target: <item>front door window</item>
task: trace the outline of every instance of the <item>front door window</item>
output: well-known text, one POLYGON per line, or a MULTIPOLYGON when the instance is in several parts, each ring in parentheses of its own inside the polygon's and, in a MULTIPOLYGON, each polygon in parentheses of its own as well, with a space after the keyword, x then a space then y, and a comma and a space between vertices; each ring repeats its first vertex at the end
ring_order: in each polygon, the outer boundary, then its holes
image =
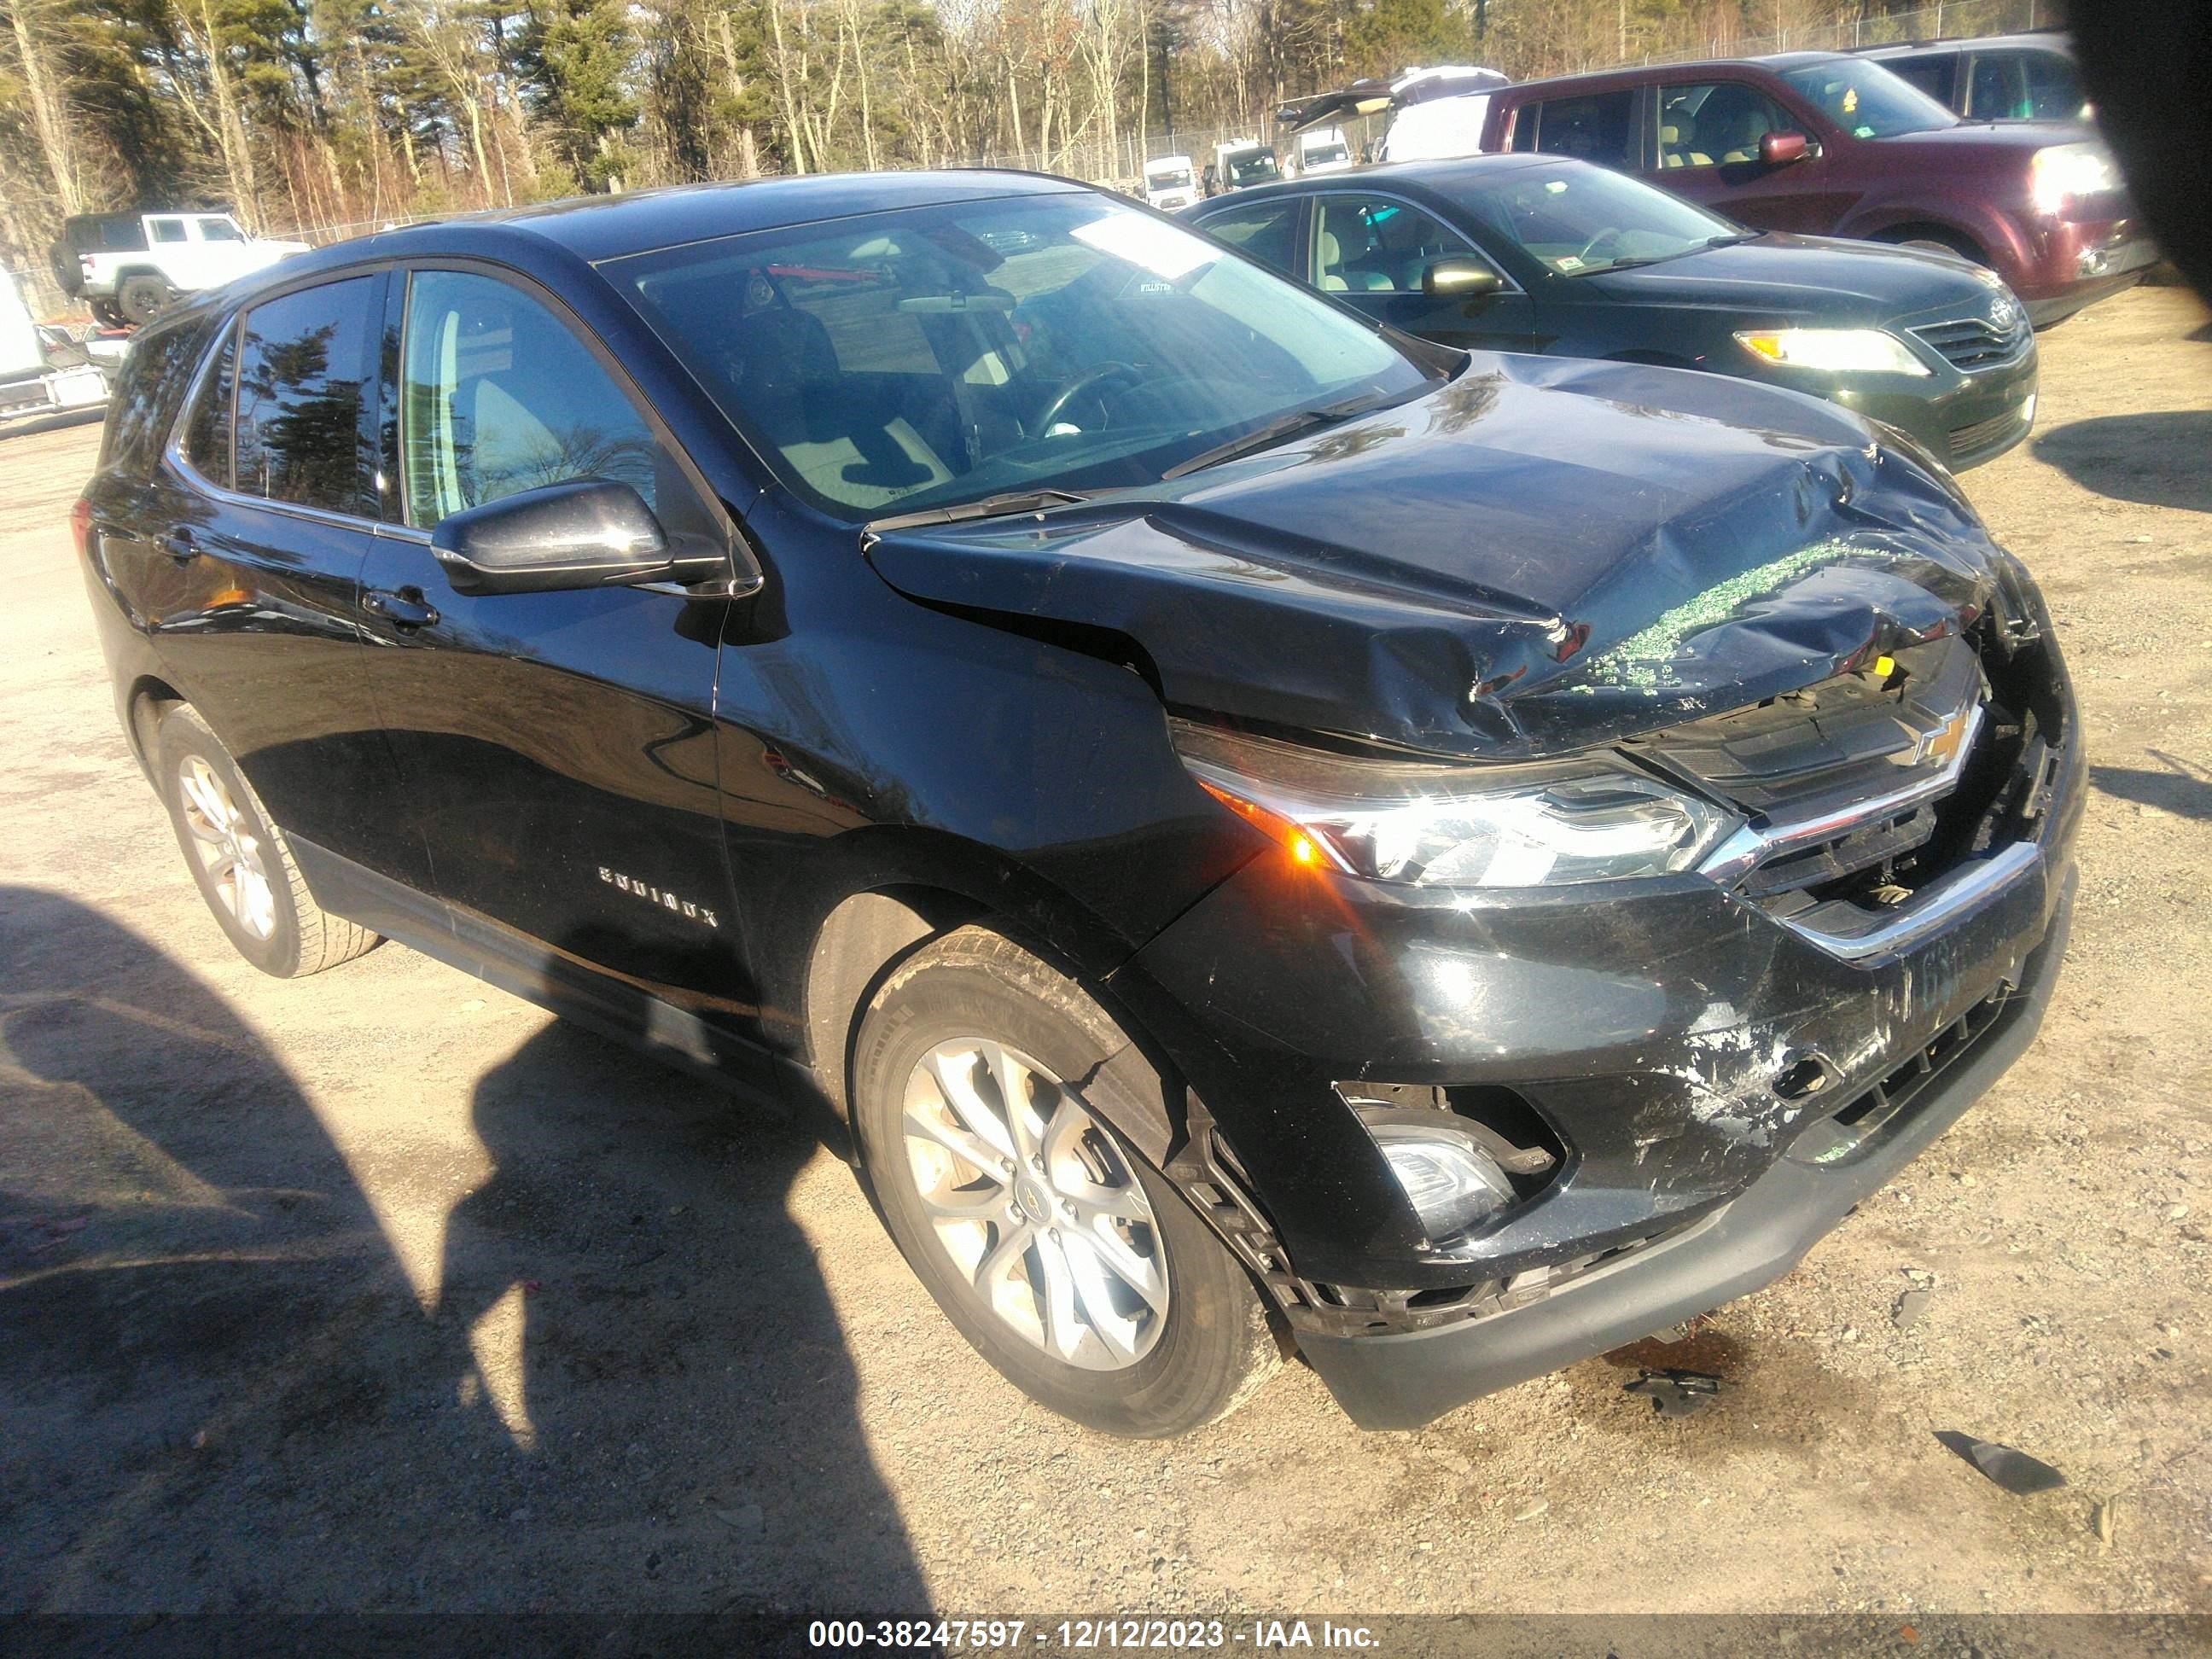
POLYGON ((1416 294, 1422 291, 1422 277, 1430 264, 1442 258, 1478 257, 1468 241, 1431 215, 1404 202, 1380 196, 1346 195, 1323 198, 1316 255, 1316 285, 1326 291, 1346 293, 1416 294))

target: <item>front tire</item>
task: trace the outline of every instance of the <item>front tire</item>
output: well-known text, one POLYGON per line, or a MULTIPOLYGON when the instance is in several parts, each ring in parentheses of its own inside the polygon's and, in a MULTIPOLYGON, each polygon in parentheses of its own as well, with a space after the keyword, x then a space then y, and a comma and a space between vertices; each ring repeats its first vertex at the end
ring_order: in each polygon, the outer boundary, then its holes
POLYGON ((193 708, 181 704, 162 717, 156 738, 157 779, 188 866, 209 908, 241 955, 259 969, 280 979, 305 976, 360 956, 380 942, 380 936, 322 909, 314 902, 281 831, 223 745, 193 708))
POLYGON ((890 974, 865 1013, 854 1053, 853 1117, 869 1177, 892 1237, 948 1318, 992 1365, 1024 1392, 1061 1415, 1110 1434, 1171 1438, 1224 1415, 1251 1395, 1276 1363, 1275 1344, 1249 1276, 1167 1179, 1149 1167, 1109 1121, 1158 1120, 1162 1082, 1101 1007, 1076 984, 995 933, 967 927, 922 948, 890 974))

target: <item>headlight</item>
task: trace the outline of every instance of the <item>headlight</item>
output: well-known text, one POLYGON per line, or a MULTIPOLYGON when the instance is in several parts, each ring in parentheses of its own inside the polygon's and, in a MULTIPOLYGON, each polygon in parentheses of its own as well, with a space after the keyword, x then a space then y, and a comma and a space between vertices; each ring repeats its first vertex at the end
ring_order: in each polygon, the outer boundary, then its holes
POLYGON ((2120 186, 2119 173, 2111 155, 2103 145, 2093 142, 2067 144, 2038 150, 2032 158, 2030 174, 2032 202, 2039 215, 2059 216, 2071 199, 2112 191, 2120 186))
POLYGON ((1926 377, 1931 371, 1898 337, 1880 329, 1783 329, 1736 332, 1734 338, 1753 354, 1775 364, 1836 373, 1884 373, 1926 377))
POLYGON ((1437 887, 1527 888, 1663 874, 1689 868, 1737 822, 1723 810, 1608 758, 1506 767, 1364 760, 1178 720, 1170 726, 1182 762, 1208 793, 1282 843, 1295 862, 1382 881, 1437 887))

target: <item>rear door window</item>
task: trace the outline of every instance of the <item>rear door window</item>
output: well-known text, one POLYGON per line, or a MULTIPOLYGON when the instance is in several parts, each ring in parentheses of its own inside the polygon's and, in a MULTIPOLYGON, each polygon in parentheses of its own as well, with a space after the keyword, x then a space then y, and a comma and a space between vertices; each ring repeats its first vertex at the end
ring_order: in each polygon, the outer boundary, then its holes
POLYGON ((1802 125, 1790 118, 1763 91, 1741 82, 1666 84, 1660 88, 1659 153, 1662 170, 1757 161, 1760 138, 1767 132, 1801 131, 1802 125))
POLYGON ((1982 52, 1972 58, 1968 105, 1966 112, 1972 119, 2002 120, 2027 118, 2028 104, 2020 58, 2014 54, 1982 52))
POLYGON ((1522 112, 1516 124, 1513 149, 1568 155, 1603 166, 1626 167, 1637 164, 1633 112, 1636 94, 1632 88, 1548 100, 1522 112))
POLYGON ((1295 240, 1300 203, 1292 199, 1250 205, 1207 217, 1201 227, 1209 234, 1271 268, 1288 275, 1302 276, 1295 240))
POLYGON ((239 358, 233 488, 243 494, 303 507, 373 518, 377 515, 370 403, 376 374, 372 320, 380 317, 381 278, 364 276, 296 291, 257 307, 246 315, 239 358))
POLYGON ((182 218, 156 217, 149 222, 153 240, 157 245, 184 243, 189 240, 185 222, 182 218))

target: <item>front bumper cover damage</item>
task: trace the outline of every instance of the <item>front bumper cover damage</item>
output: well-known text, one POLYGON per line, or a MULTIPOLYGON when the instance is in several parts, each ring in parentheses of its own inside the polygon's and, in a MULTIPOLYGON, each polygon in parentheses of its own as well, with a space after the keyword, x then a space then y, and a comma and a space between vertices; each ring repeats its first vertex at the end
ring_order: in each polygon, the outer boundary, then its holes
POLYGON ((1370 1430, 1416 1428, 1459 1405, 1665 1329, 1765 1286, 1788 1271, 1860 1200, 1881 1186, 1960 1115, 2033 1042, 2057 977, 2070 922, 2072 884, 2069 877, 2046 936, 2026 963, 2020 987, 1955 1060, 1850 1156, 1837 1157, 1825 1136, 1802 1152, 1794 1146, 1740 1194, 1687 1228, 1594 1268, 1522 1306, 1482 1318, 1416 1331, 1354 1337, 1313 1332, 1301 1335, 1300 1349, 1356 1424, 1370 1430))

